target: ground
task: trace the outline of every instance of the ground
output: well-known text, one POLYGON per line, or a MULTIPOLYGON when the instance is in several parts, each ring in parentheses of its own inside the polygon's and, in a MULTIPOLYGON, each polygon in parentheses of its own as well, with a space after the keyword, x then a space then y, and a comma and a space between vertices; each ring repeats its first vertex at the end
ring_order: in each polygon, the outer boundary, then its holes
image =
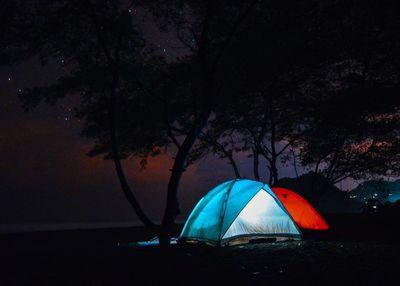
POLYGON ((182 285, 212 285, 225 283, 264 285, 273 285, 277 283, 281 285, 297 284, 320 285, 384 285, 397 278, 399 267, 400 248, 394 228, 398 225, 395 221, 386 221, 387 225, 375 217, 352 218, 342 217, 329 222, 336 230, 323 233, 306 232, 304 241, 294 241, 279 243, 259 243, 221 248, 214 248, 206 246, 174 246, 167 250, 161 250, 157 247, 132 247, 127 243, 133 239, 143 239, 149 236, 143 229, 119 229, 68 231, 31 233, 1 236, 1 276, 0 285, 182 285))

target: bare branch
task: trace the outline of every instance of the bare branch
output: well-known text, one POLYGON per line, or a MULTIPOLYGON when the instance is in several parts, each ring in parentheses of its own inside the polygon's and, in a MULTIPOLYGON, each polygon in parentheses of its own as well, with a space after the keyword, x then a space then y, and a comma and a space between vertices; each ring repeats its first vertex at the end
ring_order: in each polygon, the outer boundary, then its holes
POLYGON ((236 162, 233 157, 232 152, 227 150, 226 149, 223 145, 216 140, 211 137, 210 135, 203 132, 201 132, 200 139, 201 139, 213 146, 216 150, 222 152, 223 156, 228 159, 228 160, 234 171, 235 175, 237 178, 241 178, 240 172, 236 162))
POLYGON ((284 152, 285 152, 285 150, 293 144, 300 136, 296 136, 296 137, 289 141, 276 155, 279 156, 284 152))

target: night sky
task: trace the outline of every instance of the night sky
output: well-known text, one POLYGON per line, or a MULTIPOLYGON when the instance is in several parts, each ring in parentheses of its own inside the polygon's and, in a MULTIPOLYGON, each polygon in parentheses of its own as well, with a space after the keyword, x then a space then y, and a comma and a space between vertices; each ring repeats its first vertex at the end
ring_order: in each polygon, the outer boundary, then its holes
MULTIPOLYGON (((44 67, 35 59, 17 65, 0 68, 0 128, 1 132, 0 145, 2 152, 0 159, 0 218, 1 230, 11 229, 21 224, 28 228, 30 224, 77 223, 134 223, 138 221, 119 187, 119 183, 111 161, 104 160, 100 157, 90 158, 84 154, 91 149, 91 142, 79 136, 81 124, 74 116, 74 103, 77 99, 70 96, 53 107, 43 104, 31 112, 23 112, 17 93, 24 88, 52 82, 65 71, 61 61, 50 62, 44 67)), ((134 190, 145 209, 154 220, 158 220, 162 217, 169 173, 172 163, 168 154, 150 160, 147 169, 141 171, 138 163, 133 158, 125 162, 126 173, 134 190)), ((209 156, 194 165, 185 172, 180 190, 182 215, 178 220, 184 219, 201 196, 219 182, 233 178, 233 173, 228 163, 209 156)), ((251 160, 244 157, 239 160, 242 173, 251 178, 251 160)), ((292 176, 292 167, 281 170, 281 176, 292 176)), ((260 171, 265 180, 265 169, 261 166, 260 171)), ((160 44, 161 50, 169 46, 160 44)))
MULTIPOLYGON (((78 223, 137 223, 136 216, 122 193, 112 162, 104 160, 100 157, 90 158, 85 155, 91 148, 93 143, 79 136, 81 124, 74 116, 74 103, 78 100, 72 97, 66 98, 54 106, 41 105, 29 113, 23 111, 17 94, 25 88, 52 83, 65 72, 64 59, 55 59, 43 67, 37 58, 11 66, 0 67, 0 147, 2 151, 0 159, 0 231, 23 227, 32 227, 38 224, 44 225, 78 223)), ((167 184, 172 161, 169 154, 160 156, 150 160, 146 170, 140 170, 138 162, 133 159, 125 161, 125 170, 132 188, 149 216, 156 221, 161 219, 164 209, 167 184)), ((178 221, 184 220, 195 204, 209 189, 223 181, 234 178, 234 174, 227 162, 208 156, 190 167, 184 174, 179 193, 182 213, 178 221)), ((162 33, 156 29, 154 24, 147 22, 143 28, 153 44, 170 59, 183 53, 167 33, 162 33)), ((242 173, 245 177, 252 178, 251 159, 244 156, 237 159, 242 173)), ((286 167, 280 166, 280 177, 294 177, 293 166, 286 167)), ((265 164, 260 163, 261 179, 267 182, 265 164)))

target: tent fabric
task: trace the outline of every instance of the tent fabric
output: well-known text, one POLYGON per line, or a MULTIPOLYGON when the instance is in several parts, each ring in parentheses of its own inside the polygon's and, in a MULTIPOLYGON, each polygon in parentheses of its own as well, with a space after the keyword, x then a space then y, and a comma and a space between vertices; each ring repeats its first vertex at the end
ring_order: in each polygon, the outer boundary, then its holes
POLYGON ((298 226, 303 229, 318 230, 327 230, 329 227, 325 220, 321 216, 313 206, 302 197, 298 194, 288 189, 276 187, 273 187, 272 190, 285 207, 292 217, 298 226))
POLYGON ((197 204, 190 215, 181 233, 180 239, 188 241, 202 241, 217 245, 215 244, 225 245, 236 239, 245 237, 249 238, 254 237, 267 237, 301 239, 301 234, 295 223, 288 212, 268 186, 260 182, 245 179, 243 180, 233 180, 225 182, 217 186, 206 194, 197 204))
POLYGON ((224 235, 222 239, 249 234, 286 234, 290 235, 297 232, 296 227, 292 220, 282 208, 276 207, 276 203, 273 197, 263 190, 260 190, 248 204, 243 209, 224 235))

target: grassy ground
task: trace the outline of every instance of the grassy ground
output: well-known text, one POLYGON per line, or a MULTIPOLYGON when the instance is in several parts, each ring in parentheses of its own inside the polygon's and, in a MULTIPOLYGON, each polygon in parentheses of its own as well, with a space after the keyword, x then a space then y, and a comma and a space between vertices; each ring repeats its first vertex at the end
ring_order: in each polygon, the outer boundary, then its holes
POLYGON ((323 233, 305 233, 305 240, 280 243, 263 243, 221 248, 214 248, 203 246, 172 247, 167 251, 162 251, 156 247, 128 247, 126 243, 135 239, 145 239, 150 235, 141 229, 127 229, 48 232, 0 236, 0 260, 1 268, 0 285, 184 285, 211 285, 224 283, 266 285, 282 284, 335 285, 386 285, 397 276, 399 269, 400 246, 397 242, 395 228, 398 224, 396 219, 382 223, 382 218, 372 217, 337 217, 328 220, 332 227, 331 231, 323 233))

